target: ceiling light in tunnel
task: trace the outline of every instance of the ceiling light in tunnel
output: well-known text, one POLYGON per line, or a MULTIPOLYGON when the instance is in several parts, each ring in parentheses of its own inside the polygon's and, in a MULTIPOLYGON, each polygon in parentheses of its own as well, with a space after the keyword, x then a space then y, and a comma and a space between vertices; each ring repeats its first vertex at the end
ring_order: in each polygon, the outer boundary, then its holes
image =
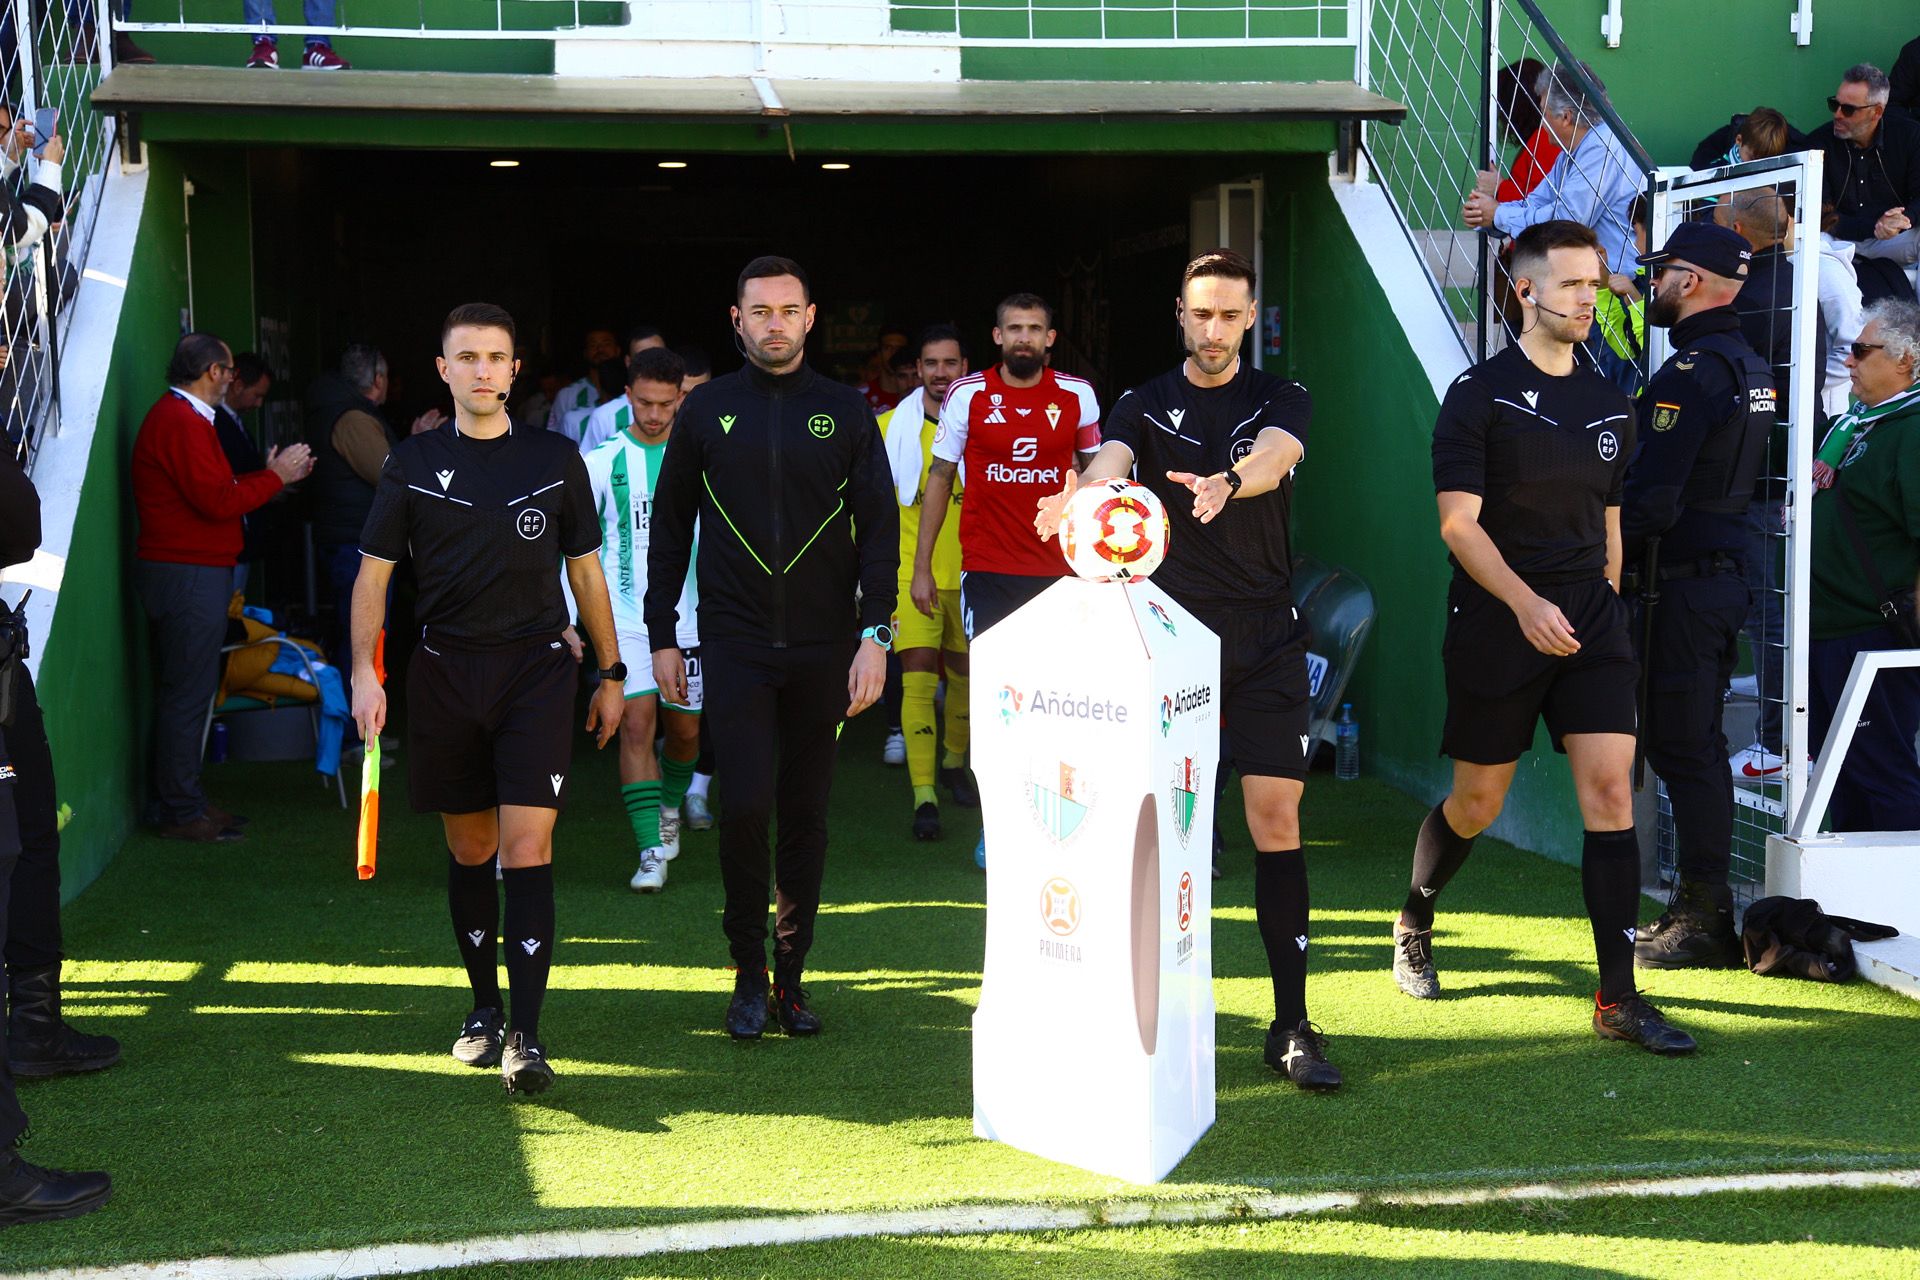
POLYGON ((850 163, 844 162, 823 162, 821 168, 826 171, 846 171, 851 169, 850 163))
POLYGON ((657 167, 664 170, 678 170, 685 169, 689 166, 686 161, 678 160, 663 160, 658 162, 657 167))
POLYGON ((519 167, 521 163, 518 159, 494 159, 489 162, 489 167, 500 169, 507 169, 519 167))

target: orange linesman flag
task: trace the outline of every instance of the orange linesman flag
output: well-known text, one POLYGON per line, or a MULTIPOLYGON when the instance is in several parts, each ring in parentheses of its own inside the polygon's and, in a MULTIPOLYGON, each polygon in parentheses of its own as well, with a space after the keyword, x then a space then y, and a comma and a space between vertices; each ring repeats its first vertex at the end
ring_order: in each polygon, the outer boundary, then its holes
MULTIPOLYGON (((367 738, 364 751, 359 825, 357 845, 357 870, 359 880, 372 879, 376 871, 379 812, 379 788, 380 752, 379 735, 375 733, 367 738)), ((377 680, 384 687, 384 631, 376 641, 374 665, 377 680)))

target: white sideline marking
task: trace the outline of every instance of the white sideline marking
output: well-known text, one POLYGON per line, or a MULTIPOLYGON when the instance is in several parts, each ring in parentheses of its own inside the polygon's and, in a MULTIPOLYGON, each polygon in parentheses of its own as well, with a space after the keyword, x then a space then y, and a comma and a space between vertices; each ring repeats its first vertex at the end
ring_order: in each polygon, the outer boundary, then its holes
POLYGON ((1079 1206, 967 1206, 903 1211, 738 1219, 621 1229, 547 1232, 439 1243, 394 1244, 247 1258, 212 1258, 4 1275, 0 1280, 240 1280, 357 1280, 362 1277, 396 1276, 480 1264, 639 1257, 743 1247, 800 1244, 875 1236, 970 1235, 1154 1224, 1180 1224, 1279 1219, 1373 1206, 1458 1206, 1533 1200, 1574 1201, 1615 1196, 1680 1198, 1727 1192, 1817 1189, 1920 1188, 1920 1168, 1899 1170, 1784 1172, 1656 1180, 1526 1184, 1501 1187, 1384 1193, 1230 1194, 1179 1201, 1126 1198, 1079 1206))

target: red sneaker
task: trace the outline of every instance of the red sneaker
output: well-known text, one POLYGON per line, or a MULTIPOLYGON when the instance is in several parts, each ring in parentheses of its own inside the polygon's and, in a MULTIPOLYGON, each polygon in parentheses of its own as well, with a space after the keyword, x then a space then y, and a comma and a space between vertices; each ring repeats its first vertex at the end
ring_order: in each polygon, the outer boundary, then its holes
POLYGON ((254 40, 251 55, 244 65, 249 69, 277 69, 279 65, 277 54, 277 42, 269 37, 259 37, 254 40))
POLYGON ((351 64, 336 53, 329 45, 311 44, 306 46, 302 63, 303 69, 329 71, 350 69, 351 64))

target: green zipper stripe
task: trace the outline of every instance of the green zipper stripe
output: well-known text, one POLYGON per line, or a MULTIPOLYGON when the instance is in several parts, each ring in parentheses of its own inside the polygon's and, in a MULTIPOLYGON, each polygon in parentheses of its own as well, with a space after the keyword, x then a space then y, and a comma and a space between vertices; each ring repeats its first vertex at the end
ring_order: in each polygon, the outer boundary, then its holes
POLYGON ((788 572, 798 560, 828 526, 845 508, 844 502, 837 502, 835 507, 822 524, 800 549, 786 567, 788 572))
POLYGON ((703 473, 702 480, 707 492, 715 507, 741 544, 761 567, 772 577, 773 571, 749 544, 713 491, 709 478, 703 473))

